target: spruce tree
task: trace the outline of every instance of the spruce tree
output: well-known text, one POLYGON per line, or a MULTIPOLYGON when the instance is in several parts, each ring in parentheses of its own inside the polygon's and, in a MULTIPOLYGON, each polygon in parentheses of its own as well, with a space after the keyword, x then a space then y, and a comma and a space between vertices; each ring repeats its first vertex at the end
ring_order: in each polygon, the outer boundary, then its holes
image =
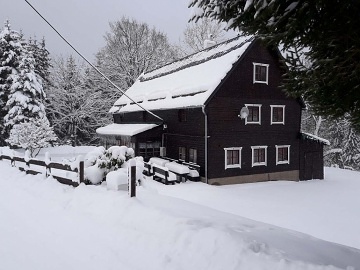
POLYGON ((21 35, 17 32, 11 29, 9 21, 6 21, 4 27, 0 33, 0 145, 5 145, 5 140, 8 136, 8 131, 5 127, 4 118, 8 111, 8 107, 6 106, 11 89, 14 82, 14 76, 17 72, 19 62, 19 58, 22 52, 22 44, 21 35))
POLYGON ((8 100, 6 104, 7 113, 4 118, 6 128, 11 129, 13 125, 24 122, 28 122, 32 118, 40 118, 45 117, 45 107, 43 103, 44 102, 45 94, 42 87, 41 81, 35 72, 35 60, 32 53, 28 48, 28 46, 24 46, 19 57, 15 72, 12 76, 12 83, 8 97, 8 100))

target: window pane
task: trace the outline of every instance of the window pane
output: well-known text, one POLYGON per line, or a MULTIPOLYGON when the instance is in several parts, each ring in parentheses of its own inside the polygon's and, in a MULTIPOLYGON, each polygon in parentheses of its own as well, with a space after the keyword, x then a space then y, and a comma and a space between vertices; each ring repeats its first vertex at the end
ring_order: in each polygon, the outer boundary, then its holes
POLYGON ((184 160, 185 160, 186 156, 186 148, 184 147, 179 147, 179 159, 184 160))
POLYGON ((265 162, 265 149, 261 148, 262 149, 254 149, 254 163, 261 163, 265 162))
POLYGON ((226 151, 227 159, 227 165, 236 165, 240 164, 240 151, 238 150, 228 150, 226 151))
POLYGON ((197 150, 193 148, 190 148, 189 151, 189 162, 191 162, 196 163, 197 161, 197 150))
POLYGON ((259 120, 259 107, 252 106, 248 106, 249 112, 248 121, 251 122, 258 122, 259 120))
POLYGON ((278 161, 288 161, 288 148, 286 147, 280 147, 282 148, 278 148, 278 161))
POLYGON ((266 71, 267 67, 265 66, 256 65, 255 68, 255 80, 258 81, 264 81, 265 83, 266 79, 266 71))
POLYGON ((273 107, 273 122, 283 122, 283 108, 281 107, 273 107))

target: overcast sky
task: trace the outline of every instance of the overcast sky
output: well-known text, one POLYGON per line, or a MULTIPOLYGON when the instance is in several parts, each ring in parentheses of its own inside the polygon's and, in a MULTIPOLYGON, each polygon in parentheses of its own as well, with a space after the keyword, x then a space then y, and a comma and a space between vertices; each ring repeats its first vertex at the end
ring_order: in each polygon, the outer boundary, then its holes
MULTIPOLYGON (((109 21, 119 20, 123 16, 134 18, 140 22, 145 22, 166 34, 172 43, 177 43, 183 32, 186 26, 192 10, 187 8, 189 0, 28 0, 42 15, 86 57, 93 61, 94 55, 100 48, 104 46, 104 37, 105 32, 109 31, 109 21)), ((44 35, 46 41, 47 47, 51 54, 62 55, 66 56, 71 53, 75 54, 69 47, 31 8, 24 0, 0 0, 0 17, 1 29, 5 20, 9 19, 13 30, 22 30, 27 40, 31 36, 36 35, 37 39, 41 39, 44 35)))

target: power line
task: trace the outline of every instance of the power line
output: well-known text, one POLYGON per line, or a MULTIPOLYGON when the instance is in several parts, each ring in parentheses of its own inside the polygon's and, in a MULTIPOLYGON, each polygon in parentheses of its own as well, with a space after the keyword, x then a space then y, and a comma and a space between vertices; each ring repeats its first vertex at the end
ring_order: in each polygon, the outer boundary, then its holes
POLYGON ((60 37, 84 60, 97 72, 113 86, 129 99, 135 104, 145 111, 162 121, 164 121, 162 118, 150 111, 146 109, 137 102, 131 98, 119 87, 114 83, 105 75, 95 66, 84 56, 58 31, 57 30, 35 7, 27 0, 24 1, 43 19, 60 37))

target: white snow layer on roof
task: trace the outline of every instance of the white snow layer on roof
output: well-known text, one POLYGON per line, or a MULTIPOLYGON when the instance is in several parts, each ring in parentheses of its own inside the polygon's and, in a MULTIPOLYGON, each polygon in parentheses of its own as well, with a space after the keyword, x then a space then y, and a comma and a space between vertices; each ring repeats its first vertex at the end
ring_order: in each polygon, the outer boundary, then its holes
POLYGON ((325 145, 330 145, 330 142, 327 140, 318 136, 308 133, 304 132, 302 132, 300 133, 304 135, 302 136, 304 136, 308 139, 316 141, 324 144, 325 145))
MULTIPOLYGON (((157 110, 174 108, 195 107, 203 105, 232 67, 235 62, 241 57, 253 40, 251 37, 240 37, 223 43, 195 54, 169 64, 140 76, 137 80, 125 93, 136 102, 141 102, 141 106, 149 110, 157 110)), ((118 112, 138 111, 143 110, 124 95, 118 99, 110 110, 111 113, 118 112)))
POLYGON ((158 126, 159 125, 153 124, 111 124, 104 127, 101 127, 96 130, 96 133, 100 135, 104 135, 133 136, 140 133, 151 129, 158 126))

